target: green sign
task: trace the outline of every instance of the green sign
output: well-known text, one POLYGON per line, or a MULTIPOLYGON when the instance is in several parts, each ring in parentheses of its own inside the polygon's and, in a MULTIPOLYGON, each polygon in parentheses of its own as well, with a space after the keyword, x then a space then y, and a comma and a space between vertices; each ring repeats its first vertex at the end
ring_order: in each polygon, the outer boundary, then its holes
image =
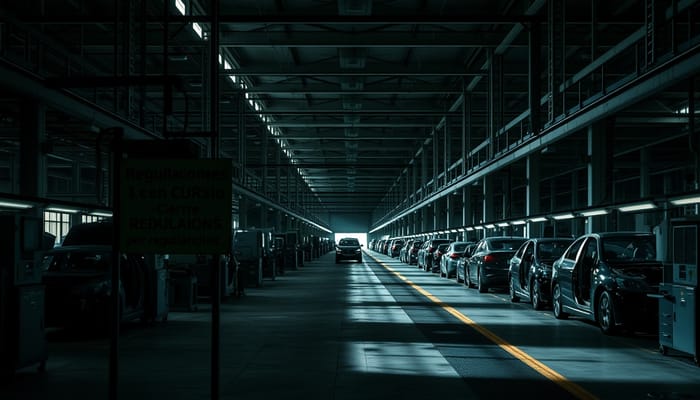
POLYGON ((174 254, 207 254, 224 253, 230 250, 232 229, 231 222, 232 186, 231 161, 223 159, 123 159, 120 174, 121 191, 119 195, 121 203, 119 220, 121 224, 120 245, 123 252, 174 254))

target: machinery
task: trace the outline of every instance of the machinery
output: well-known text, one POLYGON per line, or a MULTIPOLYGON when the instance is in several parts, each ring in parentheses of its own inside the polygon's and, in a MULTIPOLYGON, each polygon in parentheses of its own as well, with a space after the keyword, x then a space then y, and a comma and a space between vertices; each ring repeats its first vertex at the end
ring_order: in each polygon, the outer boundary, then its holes
POLYGON ((253 286, 258 287, 262 285, 263 275, 263 266, 264 248, 265 244, 270 245, 270 240, 265 240, 269 234, 260 230, 238 230, 234 232, 233 255, 238 267, 241 271, 242 278, 240 284, 244 286, 253 286))
POLYGON ((38 364, 40 372, 44 370, 48 356, 46 339, 44 329, 44 287, 41 283, 41 274, 39 259, 40 251, 44 248, 43 221, 39 216, 6 214, 0 216, 0 379, 14 375, 16 370, 38 364))
POLYGON ((700 220, 677 219, 671 221, 671 248, 672 270, 671 281, 660 284, 659 295, 659 349, 662 354, 667 354, 668 349, 674 349, 692 355, 694 362, 698 365, 698 351, 699 333, 697 317, 698 303, 698 261, 699 251, 698 247, 700 220))

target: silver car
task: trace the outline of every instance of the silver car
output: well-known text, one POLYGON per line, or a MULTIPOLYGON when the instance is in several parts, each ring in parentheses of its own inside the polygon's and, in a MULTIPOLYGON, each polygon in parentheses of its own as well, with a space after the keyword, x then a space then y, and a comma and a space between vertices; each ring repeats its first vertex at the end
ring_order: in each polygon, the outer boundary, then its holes
POLYGON ((440 276, 443 277, 450 278, 456 276, 457 266, 459 260, 463 257, 466 247, 473 242, 452 242, 449 246, 445 253, 440 260, 440 276))

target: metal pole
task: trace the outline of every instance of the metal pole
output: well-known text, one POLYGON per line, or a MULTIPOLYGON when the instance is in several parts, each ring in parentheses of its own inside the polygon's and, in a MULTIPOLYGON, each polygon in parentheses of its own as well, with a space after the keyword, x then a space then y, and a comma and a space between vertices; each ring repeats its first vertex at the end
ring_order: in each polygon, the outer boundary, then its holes
MULTIPOLYGON (((219 150, 218 142, 219 138, 219 123, 218 119, 219 109, 219 65, 218 61, 219 53, 219 0, 211 0, 210 55, 210 128, 212 132, 211 147, 211 159, 217 159, 219 150)), ((220 331, 221 277, 221 262, 219 254, 213 255, 211 288, 212 316, 211 349, 211 400, 219 399, 220 385, 219 379, 220 371, 220 331)))
POLYGON ((120 316, 120 298, 119 293, 121 249, 120 238, 120 182, 121 176, 120 172, 122 155, 122 140, 123 132, 121 128, 115 128, 113 143, 113 153, 114 157, 113 166, 112 198, 113 214, 113 237, 111 281, 110 312, 110 340, 109 363, 109 400, 116 400, 118 396, 119 340, 120 316))

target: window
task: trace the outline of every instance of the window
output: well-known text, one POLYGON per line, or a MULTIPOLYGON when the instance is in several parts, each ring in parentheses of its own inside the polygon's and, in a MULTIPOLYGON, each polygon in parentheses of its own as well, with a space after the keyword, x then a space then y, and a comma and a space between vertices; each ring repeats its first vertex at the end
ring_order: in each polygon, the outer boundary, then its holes
POLYGON ((85 223, 96 222, 101 221, 106 219, 108 217, 93 215, 82 215, 81 218, 81 223, 85 223))
POLYGON ((573 260, 575 260, 579 249, 583 243, 584 239, 582 238, 574 242, 574 243, 569 249, 566 253, 566 254, 565 258, 573 260))
POLYGON ((70 214, 68 213, 46 211, 44 214, 44 231, 48 232, 56 236, 56 245, 60 245, 64 238, 70 228, 70 214))

